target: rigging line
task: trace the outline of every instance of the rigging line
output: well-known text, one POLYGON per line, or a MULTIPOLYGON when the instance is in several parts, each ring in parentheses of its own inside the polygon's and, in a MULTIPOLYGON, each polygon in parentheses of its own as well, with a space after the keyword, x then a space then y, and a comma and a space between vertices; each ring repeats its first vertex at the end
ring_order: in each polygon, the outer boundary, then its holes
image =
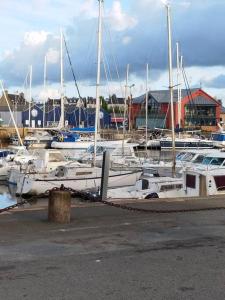
POLYGON ((189 100, 193 102, 194 105, 194 103, 193 98, 191 93, 190 88, 187 77, 184 67, 182 67, 182 72, 185 84, 186 89, 188 96, 189 100))
POLYGON ((24 91, 26 86, 27 86, 28 82, 27 83, 28 80, 29 70, 26 74, 23 84, 23 87, 24 91))
MULTIPOLYGON (((110 67, 109 63, 105 54, 105 50, 103 53, 106 63, 106 64, 108 71, 111 82, 113 82, 112 75, 110 68, 110 67)), ((116 96, 116 101, 118 105, 120 115, 122 115, 122 111, 120 106, 119 103, 118 99, 116 96)), ((111 96, 111 100, 113 101, 112 94, 111 96)), ((114 107, 114 103, 112 103, 113 108, 114 107)))
MULTIPOLYGON (((109 94, 110 96, 110 89, 109 85, 108 76, 106 68, 105 61, 106 57, 105 59, 105 53, 103 48, 103 65, 105 73, 107 84, 109 94)), ((116 118, 115 113, 114 105, 112 103, 112 106, 114 118, 116 118)), ((118 125, 116 120, 116 129, 118 133, 118 125)), ((111 99, 112 101, 112 97, 111 95, 111 99)))
POLYGON ((63 33, 63 38, 67 54, 69 62, 71 69, 71 70, 73 77, 75 85, 76 88, 78 93, 79 99, 82 99, 82 97, 81 97, 79 89, 76 78, 72 64, 71 58, 69 53, 65 37, 65 36, 63 33))
MULTIPOLYGON (((194 101, 191 91, 187 77, 186 72, 183 66, 182 71, 185 83, 186 89, 188 94, 188 98, 189 100, 192 104, 194 108, 196 108, 197 111, 197 107, 194 101)), ((200 115, 200 120, 203 121, 203 119, 200 115)))
MULTIPOLYGON (((68 48, 65 37, 64 33, 63 36, 63 37, 66 50, 70 66, 74 81, 76 89, 77 89, 78 95, 80 100, 82 100, 82 99, 79 88, 78 86, 76 77, 74 71, 72 64, 71 58, 69 53, 68 48)), ((86 118, 87 120, 87 115, 86 118)), ((79 109, 81 109, 80 107, 79 109)))
MULTIPOLYGON (((111 93, 110 86, 109 85, 109 81, 108 74, 106 68, 106 58, 105 54, 104 49, 102 49, 103 59, 103 66, 104 70, 107 83, 107 87, 109 95, 110 97, 111 93)), ((109 75, 110 77, 110 72, 109 75)))
MULTIPOLYGON (((124 98, 124 91, 121 79, 120 80, 120 76, 118 66, 118 61, 116 59, 114 52, 113 46, 110 47, 111 52, 111 56, 112 56, 116 72, 117 77, 119 81, 120 87, 122 98, 124 98)), ((113 45, 112 40, 112 36, 109 28, 105 22, 103 22, 103 26, 105 27, 105 31, 109 32, 108 33, 109 41, 111 45, 113 45)))

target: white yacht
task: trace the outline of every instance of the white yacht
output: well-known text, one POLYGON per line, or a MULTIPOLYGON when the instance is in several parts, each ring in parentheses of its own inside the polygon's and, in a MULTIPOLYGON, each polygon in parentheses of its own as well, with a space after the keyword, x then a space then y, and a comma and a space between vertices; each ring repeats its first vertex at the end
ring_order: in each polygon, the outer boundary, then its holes
POLYGON ((208 196, 225 194, 225 153, 221 151, 215 151, 215 152, 206 154, 202 157, 198 155, 193 162, 184 167, 181 178, 161 177, 154 177, 153 175, 144 173, 141 177, 139 181, 136 182, 135 186, 131 187, 125 187, 121 189, 112 189, 108 191, 108 198, 115 198, 168 198, 191 197, 208 196))
MULTIPOLYGON (((17 188, 16 193, 20 195, 38 195, 43 193, 47 190, 51 189, 55 187, 60 187, 62 184, 66 187, 81 191, 82 190, 98 190, 100 186, 101 182, 101 176, 102 170, 99 168, 81 164, 77 162, 74 162, 69 165, 65 166, 61 166, 57 168, 52 172, 34 173, 21 173, 17 178, 17 188)), ((109 174, 108 184, 109 188, 116 188, 124 186, 130 186, 134 185, 141 175, 142 171, 110 171, 109 174)))
POLYGON ((157 194, 159 198, 184 197, 188 197, 211 196, 216 195, 225 194, 225 153, 221 151, 219 151, 206 155, 201 163, 193 164, 188 166, 184 169, 182 178, 183 180, 183 187, 178 191, 172 190, 165 192, 161 191, 157 194))
MULTIPOLYGON (((214 144, 212 140, 199 138, 200 137, 194 137, 180 138, 176 137, 175 140, 175 148, 178 149, 210 149, 214 147, 214 144)), ((163 149, 172 149, 172 138, 170 137, 160 138, 160 148, 163 149)))
POLYGON ((24 139, 24 146, 25 146, 29 149, 37 149, 50 148, 51 144, 53 140, 53 136, 46 131, 40 130, 35 130, 35 131, 28 134, 24 139))
POLYGON ((49 149, 47 150, 41 149, 37 150, 34 150, 31 155, 27 150, 24 155, 16 155, 16 156, 13 161, 14 163, 14 167, 10 168, 8 183, 13 185, 17 185, 17 183, 21 175, 21 174, 32 173, 37 173, 50 172, 54 170, 58 167, 60 166, 64 166, 68 164, 70 164, 70 162, 65 159, 65 158, 59 150, 49 149))
POLYGON ((26 149, 22 148, 20 148, 17 152, 8 154, 6 157, 0 159, 0 180, 7 180, 9 179, 9 175, 12 170, 20 170, 26 166, 30 160, 37 158, 37 156, 33 154, 30 154, 26 149))
POLYGON ((119 189, 109 189, 107 194, 108 198, 114 198, 112 199, 119 198, 134 198, 143 199, 158 198, 158 193, 161 191, 171 190, 175 190, 179 191, 182 188, 183 182, 181 178, 163 177, 156 177, 151 174, 145 173, 144 173, 134 186, 128 187, 123 187, 119 189))
MULTIPOLYGON (((9 179, 9 183, 17 186, 16 194, 22 194, 37 195, 43 193, 47 190, 51 189, 54 187, 59 187, 63 184, 65 187, 69 187, 78 190, 89 190, 93 189, 95 190, 99 188, 101 183, 101 175, 102 169, 91 165, 81 163, 72 161, 66 161, 58 150, 45 150, 44 154, 44 158, 39 157, 38 159, 31 160, 27 167, 22 170, 11 170, 9 179)), ((124 171, 110 171, 108 183, 109 187, 117 187, 134 185, 139 178, 142 172, 141 170, 124 171)))

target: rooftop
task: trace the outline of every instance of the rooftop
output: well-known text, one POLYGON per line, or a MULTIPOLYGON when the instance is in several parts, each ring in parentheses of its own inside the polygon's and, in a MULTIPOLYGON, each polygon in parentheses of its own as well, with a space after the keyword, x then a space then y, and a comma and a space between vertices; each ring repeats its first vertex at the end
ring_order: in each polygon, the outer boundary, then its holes
MULTIPOLYGON (((149 99, 153 99, 154 100, 158 103, 170 103, 170 91, 168 90, 156 90, 154 91, 149 91, 149 99)), ((191 100, 191 94, 192 94, 197 91, 202 91, 202 90, 198 88, 194 88, 189 90, 183 89, 181 91, 181 97, 183 98, 189 96, 191 100)), ((209 99, 205 100, 207 99, 202 95, 195 97, 195 104, 202 104, 206 105, 209 103, 209 99)), ((144 94, 140 96, 135 98, 134 97, 132 102, 135 104, 140 104, 143 102, 145 102, 146 94, 144 94)), ((173 97, 175 104, 178 100, 178 94, 177 89, 174 89, 173 94, 174 97, 173 97)), ((212 99, 211 103, 214 105, 216 105, 214 101, 212 99)))

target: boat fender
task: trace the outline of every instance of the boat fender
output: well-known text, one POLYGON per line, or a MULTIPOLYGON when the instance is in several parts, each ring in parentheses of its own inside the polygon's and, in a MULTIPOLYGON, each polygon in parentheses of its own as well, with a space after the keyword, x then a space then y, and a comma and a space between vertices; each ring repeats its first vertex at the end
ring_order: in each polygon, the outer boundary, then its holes
POLYGON ((60 143, 61 142, 65 141, 64 140, 64 136, 63 135, 59 136, 60 143))
POLYGON ((66 176, 67 172, 67 170, 64 166, 60 166, 56 168, 55 175, 57 177, 62 177, 66 176))
POLYGON ((158 194, 156 193, 152 193, 148 194, 145 198, 145 199, 158 198, 159 198, 158 194))

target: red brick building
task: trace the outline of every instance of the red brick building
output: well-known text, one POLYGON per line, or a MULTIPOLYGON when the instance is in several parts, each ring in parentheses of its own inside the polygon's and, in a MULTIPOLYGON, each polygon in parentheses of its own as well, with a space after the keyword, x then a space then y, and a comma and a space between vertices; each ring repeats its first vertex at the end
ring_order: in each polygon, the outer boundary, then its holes
MULTIPOLYGON (((217 124, 220 120, 221 108, 221 103, 205 92, 201 89, 193 89, 189 90, 182 90, 181 93, 182 97, 181 104, 181 128, 200 128, 207 131, 213 131, 217 130, 217 124)), ((158 91, 153 91, 149 92, 148 103, 148 126, 150 129, 159 128, 171 128, 170 96, 169 90, 160 90, 158 91)), ((130 109, 132 126, 137 128, 137 127, 145 125, 145 116, 146 112, 145 95, 132 99, 132 105, 130 109)), ((174 105, 175 127, 178 127, 178 103, 177 90, 174 90, 174 105)))

